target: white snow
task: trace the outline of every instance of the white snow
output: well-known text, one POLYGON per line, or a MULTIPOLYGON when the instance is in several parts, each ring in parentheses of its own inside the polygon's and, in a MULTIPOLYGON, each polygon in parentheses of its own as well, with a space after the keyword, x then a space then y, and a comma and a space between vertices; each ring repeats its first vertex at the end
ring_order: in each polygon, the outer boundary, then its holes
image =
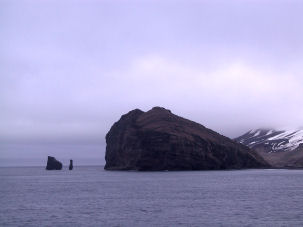
POLYGON ((259 136, 261 132, 259 129, 254 135, 254 137, 259 136))
POLYGON ((282 143, 281 142, 275 146, 275 148, 280 149, 293 150, 297 148, 302 141, 303 139, 303 130, 287 130, 273 137, 267 139, 270 140, 286 139, 290 142, 281 146, 282 143))
MULTIPOLYGON (((284 150, 293 150, 297 148, 302 142, 303 144, 303 129, 299 129, 293 130, 294 129, 290 130, 278 130, 282 132, 280 133, 279 134, 266 139, 265 138, 263 142, 260 143, 268 144, 269 140, 270 141, 274 142, 273 148, 273 151, 284 150), (276 140, 282 140, 284 141, 279 141, 279 143, 275 143, 276 140)), ((261 134, 261 130, 257 129, 258 130, 251 130, 250 133, 250 138, 257 137, 261 134)), ((269 135, 278 131, 274 130, 269 130, 265 135, 269 136, 269 135)), ((257 142, 252 142, 248 145, 252 145, 256 143, 257 142)))
POLYGON ((273 132, 273 130, 271 130, 267 132, 266 136, 272 134, 273 132))
POLYGON ((250 131, 249 134, 252 134, 256 132, 258 130, 254 129, 250 131))
POLYGON ((270 138, 267 139, 270 140, 284 139, 291 134, 297 131, 295 130, 287 130, 289 131, 285 131, 277 135, 270 138))

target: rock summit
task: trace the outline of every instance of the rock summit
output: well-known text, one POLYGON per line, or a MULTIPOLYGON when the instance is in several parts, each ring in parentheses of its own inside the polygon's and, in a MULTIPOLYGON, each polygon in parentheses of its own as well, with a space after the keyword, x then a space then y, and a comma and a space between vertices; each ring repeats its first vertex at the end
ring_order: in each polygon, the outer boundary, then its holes
POLYGON ((231 169, 254 168, 264 168, 269 166, 263 158, 251 149, 228 138, 197 123, 178 116, 174 114, 169 110, 159 107, 155 107, 146 112, 136 109, 122 116, 119 121, 114 124, 106 136, 106 153, 105 157, 106 163, 105 170, 134 170, 149 171, 172 170, 214 170, 231 169))

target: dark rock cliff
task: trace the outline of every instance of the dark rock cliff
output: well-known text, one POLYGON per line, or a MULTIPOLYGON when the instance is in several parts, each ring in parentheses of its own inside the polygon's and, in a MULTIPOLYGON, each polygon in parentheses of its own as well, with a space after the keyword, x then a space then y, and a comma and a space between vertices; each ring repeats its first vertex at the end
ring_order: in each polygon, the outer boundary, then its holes
POLYGON ((62 163, 55 159, 54 157, 48 156, 47 164, 46 169, 47 170, 61 170, 62 168, 62 163))
POLYGON ((195 122, 185 119, 173 114, 168 110, 160 107, 156 107, 145 113, 137 108, 122 116, 120 120, 113 125, 106 136, 106 164, 104 168, 107 170, 145 170, 149 171, 158 170, 203 170, 257 168, 269 167, 265 160, 255 152, 251 150, 247 147, 217 133, 195 122))

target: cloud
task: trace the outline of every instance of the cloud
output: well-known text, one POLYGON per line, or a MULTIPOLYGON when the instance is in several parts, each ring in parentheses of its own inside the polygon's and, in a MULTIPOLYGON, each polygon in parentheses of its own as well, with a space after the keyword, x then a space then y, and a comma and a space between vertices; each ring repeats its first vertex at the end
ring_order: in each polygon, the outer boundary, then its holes
POLYGON ((2 79, 6 89, 2 91, 1 95, 3 108, 0 133, 3 138, 46 138, 50 137, 55 139, 76 137, 86 140, 103 138, 110 127, 121 115, 135 108, 147 110, 154 106, 163 106, 169 108, 177 114, 199 122, 224 134, 232 137, 250 128, 263 127, 298 127, 303 125, 302 95, 303 81, 299 74, 298 64, 293 64, 286 70, 275 70, 275 68, 256 65, 248 61, 231 59, 227 62, 218 63, 215 67, 207 67, 206 63, 196 61, 191 62, 163 54, 148 54, 133 58, 121 69, 104 69, 96 63, 82 64, 71 57, 68 61, 75 61, 75 68, 56 68, 48 67, 49 71, 45 71, 41 74, 36 72, 21 74, 18 79, 2 79))
POLYGON ((156 105, 169 108, 175 113, 196 121, 232 137, 238 135, 251 128, 271 126, 275 127, 286 126, 298 127, 303 125, 302 92, 303 85, 302 70, 303 57, 301 44, 303 40, 302 29, 302 3, 294 1, 287 3, 283 1, 250 1, 246 4, 236 0, 229 3, 222 1, 183 1, 177 2, 150 1, 146 3, 135 1, 130 3, 105 1, 73 2, 52 1, 45 3, 38 1, 24 1, 18 2, 2 1, 1 28, 0 79, 0 138, 12 139, 49 137, 58 140, 69 137, 86 140, 93 137, 102 139, 113 123, 124 113, 135 108, 147 110, 156 105))
POLYGON ((137 101, 139 105, 151 107, 145 103, 159 104, 170 107, 185 114, 190 118, 191 114, 197 120, 213 127, 218 130, 221 130, 227 126, 226 121, 230 122, 229 127, 237 127, 242 125, 242 128, 269 126, 283 126, 288 125, 295 126, 299 126, 303 124, 303 120, 302 116, 303 110, 299 104, 303 98, 303 94, 300 92, 303 88, 302 80, 300 76, 292 73, 292 70, 286 71, 275 70, 270 67, 257 67, 247 62, 234 60, 236 61, 229 64, 225 64, 211 71, 203 69, 203 64, 199 65, 190 65, 157 55, 150 55, 133 60, 128 71, 124 72, 120 72, 123 86, 118 89, 122 92, 128 90, 128 97, 137 101))

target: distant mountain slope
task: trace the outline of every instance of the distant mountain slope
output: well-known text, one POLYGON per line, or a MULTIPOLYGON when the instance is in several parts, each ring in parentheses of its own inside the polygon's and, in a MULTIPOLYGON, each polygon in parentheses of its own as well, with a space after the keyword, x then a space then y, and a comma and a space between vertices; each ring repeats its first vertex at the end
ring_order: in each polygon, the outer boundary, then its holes
POLYGON ((303 141, 303 129, 295 130, 285 130, 263 129, 258 129, 256 130, 252 130, 237 138, 235 140, 251 148, 263 146, 265 150, 269 152, 286 151, 291 151, 297 149, 303 141))
POLYGON ((275 167, 286 167, 303 168, 303 129, 291 130, 285 130, 263 129, 258 129, 256 130, 252 130, 237 138, 234 140, 245 145, 251 148, 256 151, 268 162, 275 167))

